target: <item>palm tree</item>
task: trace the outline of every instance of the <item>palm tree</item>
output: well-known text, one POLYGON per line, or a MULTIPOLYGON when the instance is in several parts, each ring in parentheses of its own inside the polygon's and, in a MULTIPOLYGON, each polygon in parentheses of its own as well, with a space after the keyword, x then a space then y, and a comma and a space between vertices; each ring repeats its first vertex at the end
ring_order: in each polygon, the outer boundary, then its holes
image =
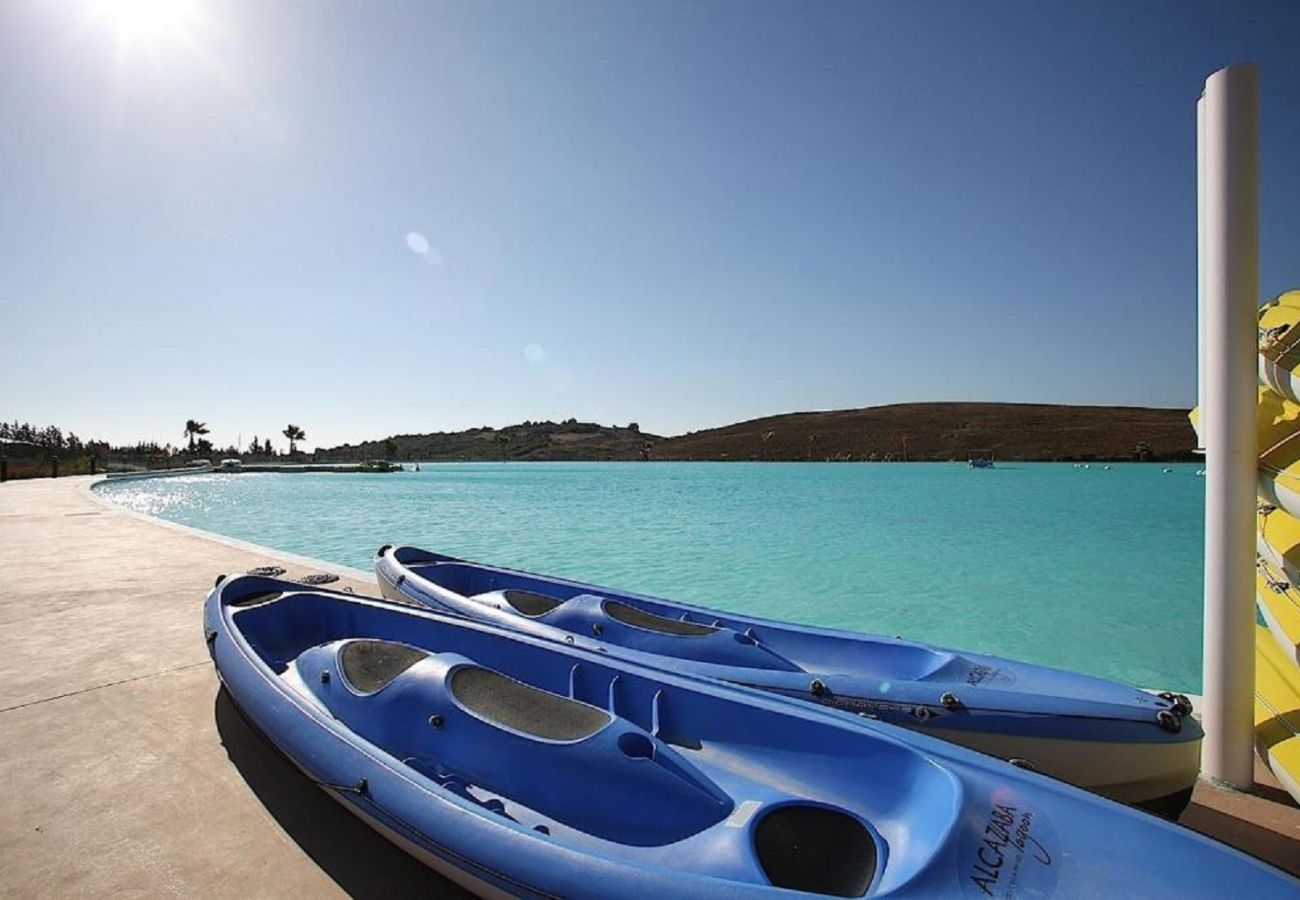
POLYGON ((194 453, 196 445, 195 440, 197 436, 209 434, 209 430, 205 423, 192 419, 187 419, 183 433, 189 438, 189 452, 194 453))
POLYGON ((808 444, 808 460, 812 460, 812 451, 813 445, 820 435, 817 433, 810 433, 807 438, 808 444))
POLYGON ((761 452, 760 459, 766 459, 767 453, 767 446, 770 441, 776 432, 773 430, 768 430, 761 433, 761 438, 763 446, 761 452))
POLYGON ((305 439, 306 436, 305 431, 298 426, 290 423, 281 433, 289 440, 289 454, 292 458, 295 452, 296 442, 305 439))

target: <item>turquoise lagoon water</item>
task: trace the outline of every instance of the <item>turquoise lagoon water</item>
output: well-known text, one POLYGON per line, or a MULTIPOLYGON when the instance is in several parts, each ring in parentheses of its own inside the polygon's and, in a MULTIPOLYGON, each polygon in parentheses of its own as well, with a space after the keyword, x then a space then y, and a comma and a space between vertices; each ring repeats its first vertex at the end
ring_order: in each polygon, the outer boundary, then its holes
POLYGON ((950 464, 507 463, 499 464, 423 464, 422 471, 379 475, 307 474, 212 474, 104 485, 106 497, 135 510, 279 549, 368 569, 373 551, 383 543, 407 543, 455 555, 782 619, 906 637, 1070 668, 1140 684, 1197 692, 1200 686, 1203 481, 1188 464, 1165 475, 1158 465, 1075 468, 1069 464, 1006 464, 984 472, 950 464))

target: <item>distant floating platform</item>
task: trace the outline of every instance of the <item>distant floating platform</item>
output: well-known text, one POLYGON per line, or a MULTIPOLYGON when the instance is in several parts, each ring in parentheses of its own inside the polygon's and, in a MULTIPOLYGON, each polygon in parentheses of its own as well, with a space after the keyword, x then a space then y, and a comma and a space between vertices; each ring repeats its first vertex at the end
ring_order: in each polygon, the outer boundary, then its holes
POLYGON ((237 467, 222 468, 212 470, 225 473, 258 472, 293 473, 329 472, 338 473, 383 473, 404 471, 400 464, 386 464, 379 465, 371 463, 349 464, 278 464, 268 463, 266 464, 247 464, 237 467))
POLYGON ((260 463, 214 466, 210 465, 194 466, 166 469, 108 473, 107 478, 114 481, 183 476, 188 475, 217 473, 228 474, 253 473, 385 473, 406 471, 401 464, 371 461, 362 463, 319 463, 297 464, 260 463))

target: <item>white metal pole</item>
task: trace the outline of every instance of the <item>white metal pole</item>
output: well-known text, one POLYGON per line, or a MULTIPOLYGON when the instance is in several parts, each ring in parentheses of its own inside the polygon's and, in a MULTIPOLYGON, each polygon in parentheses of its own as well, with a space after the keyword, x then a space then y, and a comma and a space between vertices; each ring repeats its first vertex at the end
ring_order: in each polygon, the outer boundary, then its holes
MULTIPOLYGON (((1203 93, 1197 103, 1197 262, 1198 337, 1197 350, 1197 405, 1199 417, 1198 436, 1204 434, 1206 419, 1206 378, 1207 362, 1206 358, 1205 255, 1206 242, 1205 221, 1205 99, 1203 93)), ((1200 448, 1204 449, 1204 441, 1202 437, 1199 441, 1200 448)))
POLYGON ((1211 778, 1242 789, 1252 785, 1254 744, 1253 714, 1255 614, 1253 600, 1257 447, 1255 433, 1257 389, 1258 231, 1258 74, 1255 65, 1243 64, 1222 69, 1208 77, 1204 90, 1203 183, 1204 225, 1200 249, 1204 278, 1205 391, 1206 517, 1204 621, 1204 728, 1202 772, 1211 778))

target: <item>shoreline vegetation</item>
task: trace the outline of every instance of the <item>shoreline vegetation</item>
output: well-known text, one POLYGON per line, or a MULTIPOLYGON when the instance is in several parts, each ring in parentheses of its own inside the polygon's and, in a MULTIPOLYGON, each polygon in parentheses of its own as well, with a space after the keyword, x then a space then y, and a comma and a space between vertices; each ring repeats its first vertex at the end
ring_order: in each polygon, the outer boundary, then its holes
POLYGON ((395 435, 382 439, 299 453, 295 444, 306 436, 303 429, 293 424, 283 432, 290 442, 289 453, 277 452, 270 440, 254 439, 247 448, 215 448, 205 437, 206 423, 188 419, 184 433, 190 444, 176 447, 147 440, 125 447, 81 438, 56 428, 0 422, 0 477, 9 479, 178 467, 195 458, 238 457, 249 463, 353 463, 379 459, 412 462, 492 461, 687 461, 964 462, 972 452, 988 451, 999 461, 1048 462, 1195 461, 1195 436, 1184 409, 996 403, 935 402, 899 404, 855 409, 781 414, 669 437, 642 432, 638 425, 608 426, 575 420, 526 422, 499 428, 488 426, 453 432, 395 435))

